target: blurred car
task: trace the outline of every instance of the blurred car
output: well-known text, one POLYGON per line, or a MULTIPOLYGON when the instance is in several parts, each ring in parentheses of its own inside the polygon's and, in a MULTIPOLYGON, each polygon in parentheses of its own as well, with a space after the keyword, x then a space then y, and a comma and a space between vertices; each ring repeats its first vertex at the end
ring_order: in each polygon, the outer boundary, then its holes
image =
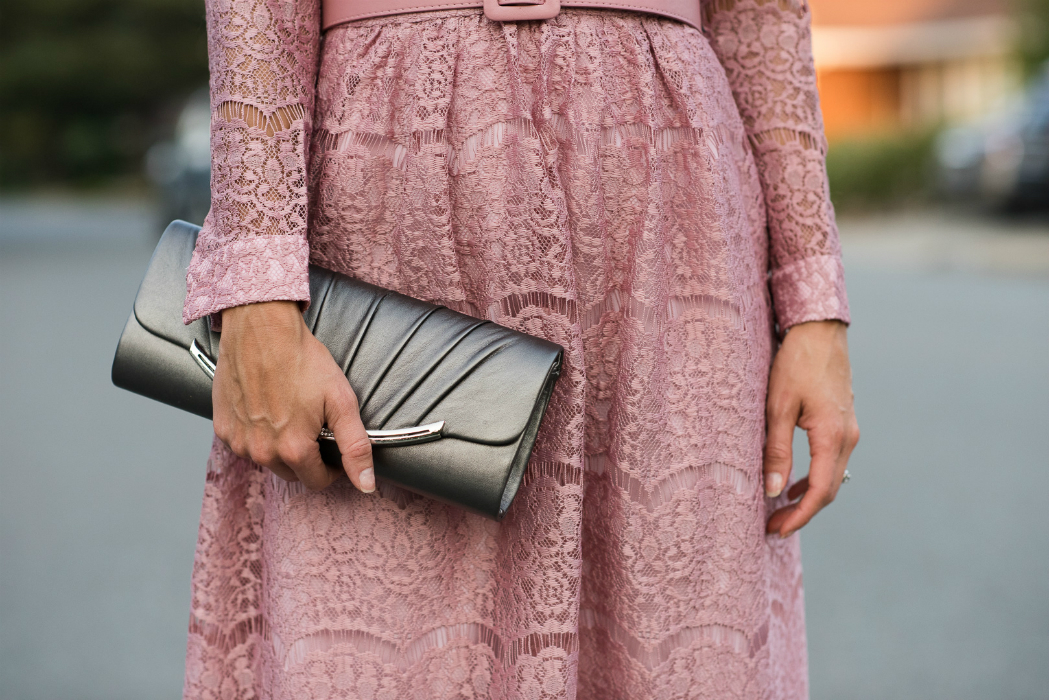
POLYGON ((193 93, 183 107, 177 120, 173 140, 155 143, 148 151, 145 158, 145 169, 148 177, 158 189, 161 201, 160 214, 163 226, 174 219, 181 219, 200 225, 204 219, 210 207, 210 107, 208 90, 205 88, 193 93))
POLYGON ((935 155, 940 189, 948 198, 972 200, 997 209, 1010 210, 1049 210, 1049 62, 1041 74, 1018 99, 1001 111, 976 123, 945 129, 935 143, 935 155))

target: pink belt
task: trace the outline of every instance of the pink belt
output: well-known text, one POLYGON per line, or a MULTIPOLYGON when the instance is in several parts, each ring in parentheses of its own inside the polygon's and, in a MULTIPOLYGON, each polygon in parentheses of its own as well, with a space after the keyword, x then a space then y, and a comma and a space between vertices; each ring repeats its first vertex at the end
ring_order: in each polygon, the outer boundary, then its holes
POLYGON ((451 1, 446 0, 323 0, 322 27, 326 29, 342 23, 370 17, 426 11, 463 8, 483 8, 485 16, 494 21, 519 21, 548 19, 556 16, 562 7, 598 8, 628 10, 657 14, 682 21, 698 29, 701 25, 700 0, 570 0, 472 0, 451 1))

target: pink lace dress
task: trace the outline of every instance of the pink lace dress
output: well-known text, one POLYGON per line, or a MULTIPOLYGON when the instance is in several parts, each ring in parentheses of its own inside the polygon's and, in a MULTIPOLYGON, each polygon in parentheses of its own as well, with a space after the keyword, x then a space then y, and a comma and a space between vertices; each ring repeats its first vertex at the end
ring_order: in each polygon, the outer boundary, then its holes
POLYGON ((498 524, 383 484, 372 496, 356 492, 345 479, 317 494, 282 481, 215 442, 210 458, 194 572, 185 698, 312 700, 802 698, 808 694, 799 540, 766 538, 761 469, 767 377, 778 325, 848 316, 838 241, 824 170, 825 148, 811 56, 808 9, 794 0, 713 0, 705 7, 703 32, 673 20, 627 11, 565 9, 553 21, 498 24, 472 8, 370 19, 319 32, 319 0, 207 0, 213 107, 213 203, 189 270, 186 320, 252 301, 308 299, 307 261, 556 341, 566 347, 566 363, 516 503, 498 524))

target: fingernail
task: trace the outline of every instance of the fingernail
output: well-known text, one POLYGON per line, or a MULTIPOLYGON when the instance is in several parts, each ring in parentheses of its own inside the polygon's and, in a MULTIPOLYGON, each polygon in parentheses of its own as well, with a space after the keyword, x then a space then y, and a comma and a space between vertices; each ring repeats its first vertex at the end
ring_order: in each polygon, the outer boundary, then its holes
POLYGON ((796 530, 789 530, 785 532, 780 534, 780 539, 784 539, 788 538, 796 532, 796 530))
POLYGON ((782 492, 784 479, 780 473, 772 472, 766 476, 766 493, 768 497, 773 498, 778 496, 782 492))
POLYGON ((372 493, 375 489, 375 481, 373 468, 368 468, 360 473, 359 478, 362 491, 366 493, 372 493))

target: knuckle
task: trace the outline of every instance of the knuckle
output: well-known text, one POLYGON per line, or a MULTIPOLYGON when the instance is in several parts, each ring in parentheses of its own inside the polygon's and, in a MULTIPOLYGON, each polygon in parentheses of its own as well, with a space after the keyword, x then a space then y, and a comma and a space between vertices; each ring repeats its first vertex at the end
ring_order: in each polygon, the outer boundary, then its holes
POLYGON ((791 411, 791 402, 784 396, 770 396, 767 405, 767 416, 771 419, 782 419, 787 418, 791 411))
POLYGON ((352 441, 343 452, 346 457, 353 460, 358 460, 370 458, 372 450, 370 441, 366 436, 352 441))
POLYGON ((308 447, 304 442, 296 440, 286 440, 280 444, 277 450, 277 455, 282 462, 292 467, 305 464, 309 459, 310 454, 308 447))
POLYGON ((249 446, 248 450, 249 458, 255 463, 264 466, 275 462, 275 451, 270 445, 254 442, 249 446))
POLYGON ((233 453, 242 458, 246 458, 250 459, 246 443, 243 439, 235 437, 226 442, 233 453))
POLYGON ((332 407, 333 418, 337 419, 352 415, 359 415, 359 403, 356 395, 347 381, 341 390, 335 391, 332 407))
POLYGON ((823 420, 814 422, 808 430, 808 438, 811 445, 822 448, 835 448, 840 444, 841 438, 844 433, 844 428, 841 424, 823 420))
POLYGON ((765 455, 767 459, 774 462, 785 462, 791 460, 791 449, 787 445, 780 443, 770 443, 766 445, 765 455))
POLYGON ((230 446, 236 441, 236 437, 233 422, 225 416, 216 415, 213 421, 213 426, 216 436, 225 443, 230 446))
POLYGON ((848 433, 848 439, 850 447, 855 447, 858 443, 860 439, 860 430, 857 424, 853 423, 850 427, 848 433))
POLYGON ((820 455, 835 455, 840 451, 843 440, 843 434, 840 430, 830 429, 821 430, 819 429, 814 429, 809 431, 808 437, 813 456, 820 455))

